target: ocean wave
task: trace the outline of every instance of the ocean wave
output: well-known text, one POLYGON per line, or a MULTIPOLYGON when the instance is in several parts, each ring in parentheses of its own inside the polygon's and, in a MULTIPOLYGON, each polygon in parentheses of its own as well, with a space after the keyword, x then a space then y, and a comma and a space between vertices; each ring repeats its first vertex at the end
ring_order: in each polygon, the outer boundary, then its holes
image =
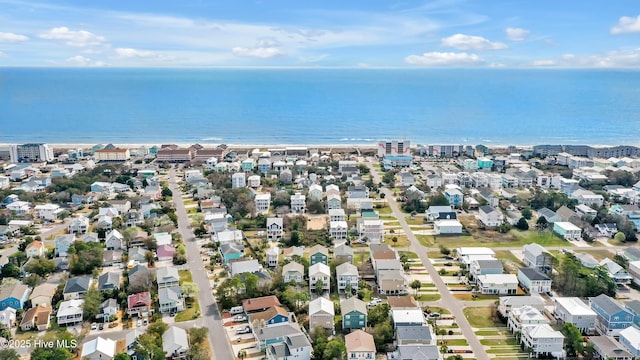
POLYGON ((204 141, 222 141, 223 139, 224 138, 216 137, 205 137, 207 138, 202 138, 199 140, 204 141))
POLYGON ((342 138, 338 141, 365 141, 369 142, 374 141, 374 139, 368 138, 342 138))

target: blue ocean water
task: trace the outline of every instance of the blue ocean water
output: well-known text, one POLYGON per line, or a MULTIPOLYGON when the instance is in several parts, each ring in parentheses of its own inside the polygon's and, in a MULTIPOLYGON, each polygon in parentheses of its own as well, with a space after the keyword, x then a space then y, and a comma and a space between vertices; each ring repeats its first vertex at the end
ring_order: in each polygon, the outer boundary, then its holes
POLYGON ((146 143, 185 142, 241 144, 338 144, 367 143, 386 138, 406 138, 418 143, 514 144, 519 145, 547 143, 637 144, 640 131, 640 72, 616 70, 452 70, 292 69, 282 70, 168 69, 63 69, 0 68, 0 143, 40 142, 61 143, 146 143))

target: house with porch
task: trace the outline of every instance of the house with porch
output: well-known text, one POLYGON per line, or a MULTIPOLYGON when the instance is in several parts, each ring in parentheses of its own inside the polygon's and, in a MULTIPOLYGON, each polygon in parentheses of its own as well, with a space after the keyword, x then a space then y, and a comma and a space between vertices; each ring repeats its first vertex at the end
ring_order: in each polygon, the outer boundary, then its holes
POLYGON ((359 299, 355 295, 346 299, 340 300, 340 308, 342 316, 342 329, 365 329, 367 322, 367 307, 365 302, 359 299))

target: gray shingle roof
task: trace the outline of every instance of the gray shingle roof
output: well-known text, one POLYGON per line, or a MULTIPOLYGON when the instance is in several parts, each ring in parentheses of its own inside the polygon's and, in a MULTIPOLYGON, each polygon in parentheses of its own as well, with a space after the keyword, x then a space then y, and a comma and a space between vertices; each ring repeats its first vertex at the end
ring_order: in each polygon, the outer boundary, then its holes
POLYGON ((89 289, 92 278, 92 276, 88 275, 79 276, 68 279, 63 292, 64 294, 69 293, 81 292, 86 291, 89 289))
POLYGON ((522 272, 524 276, 533 281, 538 281, 551 280, 548 276, 538 271, 537 269, 533 268, 520 268, 518 272, 522 272))
POLYGON ((601 294, 596 297, 590 298, 590 303, 595 304, 608 314, 613 314, 619 311, 623 311, 625 310, 620 303, 615 300, 604 294, 601 294))

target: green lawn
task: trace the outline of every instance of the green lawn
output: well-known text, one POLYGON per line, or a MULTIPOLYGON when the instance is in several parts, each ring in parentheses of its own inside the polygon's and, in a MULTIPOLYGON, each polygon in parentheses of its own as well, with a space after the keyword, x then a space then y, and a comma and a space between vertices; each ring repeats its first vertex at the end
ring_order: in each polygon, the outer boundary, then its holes
POLYGON ((441 295, 438 293, 422 293, 424 294, 419 294, 416 300, 421 301, 437 301, 441 299, 441 295))
POLYGON ((191 272, 188 270, 179 270, 180 282, 193 282, 191 272))
POLYGON ((406 248, 410 246, 410 244, 408 240, 406 235, 391 234, 389 235, 385 235, 384 242, 388 244, 393 247, 406 248), (393 242, 392 240, 394 237, 397 238, 397 242, 393 242))
POLYGON ((191 308, 187 308, 183 311, 177 313, 175 317, 175 322, 180 322, 192 320, 200 316, 200 312, 199 305, 197 297, 194 297, 191 308))
POLYGON ((447 340, 443 340, 445 341, 447 346, 464 346, 468 345, 468 343, 466 339, 451 339, 447 340))
MULTIPOLYGON (((565 246, 570 247, 572 244, 548 232, 528 231, 523 231, 511 230, 507 235, 502 234, 500 239, 491 236, 483 237, 481 231, 479 232, 480 236, 476 237, 470 235, 448 236, 440 235, 436 236, 436 243, 441 244, 449 248, 466 247, 488 247, 492 248, 503 247, 520 247, 532 243, 537 243, 543 246, 555 247, 558 246, 565 246)), ((426 236, 425 240, 429 241, 434 237, 430 236, 426 236)), ((428 245, 432 247, 435 245, 428 245)))
POLYGON ((435 247, 434 242, 434 237, 431 235, 416 235, 416 237, 420 243, 421 244, 426 247, 435 247))
POLYGON ((424 216, 422 215, 418 215, 413 218, 415 219, 411 219, 411 216, 405 216, 405 221, 406 219, 407 224, 412 225, 425 225, 424 220, 424 216))
POLYGON ((408 259, 418 259, 418 255, 416 253, 409 251, 399 251, 399 254, 400 256, 404 254, 405 255, 406 255, 408 259))
POLYGON ((492 354, 507 354, 518 353, 522 353, 521 347, 517 346, 511 346, 513 347, 503 348, 491 349, 487 350, 487 353, 492 354))
POLYGON ((476 335, 481 336, 504 336, 511 335, 511 332, 507 330, 480 330, 475 332, 476 335))
POLYGON ((592 255, 596 260, 600 261, 604 259, 605 258, 611 258, 616 255, 615 254, 605 248, 589 251, 574 251, 577 253, 586 253, 592 255))
MULTIPOLYGON (((442 315, 447 314, 451 314, 451 313, 448 309, 440 307, 430 306, 428 308, 431 312, 432 313, 436 312, 441 314, 442 315)), ((426 308, 425 309, 426 311, 426 308)))
POLYGON ((514 337, 506 337, 503 339, 484 339, 480 340, 481 345, 492 346, 498 346, 511 345, 509 346, 520 345, 514 337))
POLYGON ((379 214, 383 215, 387 215, 392 213, 392 212, 391 208, 387 205, 383 206, 385 207, 379 208, 375 208, 374 206, 374 210, 378 212, 379 214))
POLYGON ((463 309, 463 313, 464 313, 471 326, 477 328, 481 328, 500 327, 504 325, 501 322, 495 321, 491 318, 492 312, 491 307, 487 306, 482 306, 478 307, 468 307, 463 309))
POLYGON ((382 215, 378 217, 381 219, 379 220, 388 221, 398 221, 397 218, 391 215, 382 215))

